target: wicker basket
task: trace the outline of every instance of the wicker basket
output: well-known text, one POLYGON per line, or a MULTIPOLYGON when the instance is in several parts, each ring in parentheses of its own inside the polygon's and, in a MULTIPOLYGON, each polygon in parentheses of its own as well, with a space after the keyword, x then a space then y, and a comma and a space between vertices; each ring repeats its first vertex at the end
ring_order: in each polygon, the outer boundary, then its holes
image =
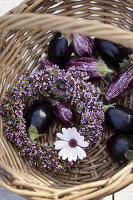
MULTIPOLYGON (((97 0, 93 1, 85 0, 31 0, 25 0, 24 2, 4 16, 0 18, 0 30, 1 34, 0 41, 0 47, 1 51, 0 56, 0 101, 2 99, 9 86, 15 83, 24 73, 27 69, 30 72, 40 67, 41 54, 46 53, 48 43, 54 31, 59 31, 71 33, 80 33, 86 35, 90 35, 105 39, 107 39, 117 43, 123 44, 124 46, 132 48, 133 42, 132 23, 133 25, 133 4, 132 0, 97 0)), ((88 153, 87 158, 80 162, 79 167, 65 173, 60 173, 48 175, 44 173, 42 174, 28 164, 27 160, 19 157, 10 143, 4 136, 2 117, 0 115, 0 173, 2 180, 0 180, 0 185, 12 192, 14 192, 28 199, 36 200, 53 199, 69 200, 76 199, 81 200, 94 199, 98 199, 121 189, 133 182, 133 173, 132 175, 133 162, 132 162, 125 166, 123 165, 119 165, 111 160, 106 151, 106 141, 111 131, 107 129, 104 133, 103 140, 92 147, 88 153)), ((133 91, 125 97, 118 100, 119 103, 133 109, 133 91)), ((108 82, 104 80, 99 83, 103 92, 108 82)))

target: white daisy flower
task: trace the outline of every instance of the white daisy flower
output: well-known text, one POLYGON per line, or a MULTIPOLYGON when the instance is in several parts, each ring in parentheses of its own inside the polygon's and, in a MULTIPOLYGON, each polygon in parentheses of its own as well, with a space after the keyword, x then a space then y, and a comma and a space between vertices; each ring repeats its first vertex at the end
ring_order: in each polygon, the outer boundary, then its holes
POLYGON ((76 128, 75 127, 71 128, 67 128, 69 129, 63 128, 62 129, 62 133, 58 133, 56 134, 59 139, 62 139, 54 143, 56 151, 57 150, 61 150, 59 151, 59 155, 64 161, 65 159, 66 161, 67 157, 69 162, 74 161, 76 161, 78 158, 82 160, 83 159, 86 157, 86 152, 80 147, 88 147, 89 145, 89 143, 85 141, 84 140, 84 136, 82 136, 78 133, 76 128))

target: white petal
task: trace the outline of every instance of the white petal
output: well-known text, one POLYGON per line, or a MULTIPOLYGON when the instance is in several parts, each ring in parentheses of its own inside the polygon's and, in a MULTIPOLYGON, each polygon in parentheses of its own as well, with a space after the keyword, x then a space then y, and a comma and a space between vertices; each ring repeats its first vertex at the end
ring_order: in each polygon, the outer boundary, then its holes
POLYGON ((62 156, 63 158, 66 157, 66 154, 71 151, 70 150, 69 148, 71 147, 68 146, 66 146, 59 151, 59 156, 62 156))
POLYGON ((66 128, 62 128, 62 132, 65 137, 68 138, 69 141, 71 139, 70 135, 71 137, 71 134, 66 128))
POLYGON ((71 133, 73 133, 72 128, 68 128, 68 132, 71 133))
POLYGON ((81 140, 84 141, 84 136, 80 136, 80 134, 78 133, 76 128, 74 126, 73 129, 72 127, 70 131, 71 135, 71 139, 75 139, 77 142, 79 139, 83 139, 81 140))
POLYGON ((62 131, 63 133, 69 140, 72 139, 71 136, 72 135, 70 131, 70 128, 69 128, 65 130, 65 128, 63 128, 62 131), (66 132, 66 130, 67 130, 67 131, 66 132))
POLYGON ((79 133, 78 136, 78 140, 83 141, 84 141, 84 136, 81 136, 79 133))
POLYGON ((84 141, 84 136, 81 136, 80 134, 79 139, 82 141, 84 141))
POLYGON ((63 148, 64 147, 69 145, 67 141, 57 141, 53 144, 55 145, 55 149, 58 150, 63 148))
POLYGON ((80 134, 76 131, 78 130, 74 127, 70 128, 68 128, 68 132, 72 133, 71 134, 75 133, 76 134, 80 134))
POLYGON ((79 133, 77 132, 78 133, 74 132, 71 134, 72 139, 75 139, 77 141, 79 138, 79 133))
POLYGON ((68 161, 71 162, 72 160, 72 149, 68 155, 68 161))
POLYGON ((76 128, 72 127, 74 128, 68 128, 68 132, 72 135, 74 135, 78 133, 76 128))
POLYGON ((77 129, 74 127, 72 127, 72 131, 76 133, 77 133, 77 129))
POLYGON ((75 161, 77 160, 77 151, 74 147, 72 150, 72 160, 75 161))
POLYGON ((89 143, 85 141, 78 141, 78 145, 81 147, 88 147, 89 145, 89 143))
POLYGON ((68 158, 68 155, 71 150, 71 147, 67 146, 63 148, 63 152, 62 159, 65 160, 68 158))
POLYGON ((77 159, 77 150, 75 148, 71 148, 71 152, 70 150, 68 156, 68 161, 71 162, 72 161, 76 161, 77 159))
POLYGON ((84 159, 86 156, 86 152, 80 147, 78 146, 76 147, 78 154, 79 157, 81 155, 84 159))
POLYGON ((69 137, 66 135, 59 133, 56 134, 58 138, 65 141, 69 141, 69 137))
POLYGON ((68 134, 68 130, 66 128, 62 128, 62 132, 65 136, 66 135, 68 134))
POLYGON ((79 154, 78 153, 78 158, 81 160, 85 158, 79 154))
POLYGON ((71 139, 75 139, 77 142, 78 135, 75 131, 74 133, 71 128, 68 128, 69 132, 68 130, 69 137, 69 141, 71 139))
POLYGON ((63 155, 65 151, 65 147, 63 148, 59 151, 59 155, 60 157, 63 156, 63 155))

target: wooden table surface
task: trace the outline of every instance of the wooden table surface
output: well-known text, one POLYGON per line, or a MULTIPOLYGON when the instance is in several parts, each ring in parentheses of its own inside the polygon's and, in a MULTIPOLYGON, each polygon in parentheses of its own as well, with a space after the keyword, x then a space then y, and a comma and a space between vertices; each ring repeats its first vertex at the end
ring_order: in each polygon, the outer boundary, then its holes
MULTIPOLYGON (((122 190, 114 194, 114 199, 115 200, 133 200, 133 184, 130 185, 122 190)), ((0 0, 0 16, 1 16, 14 7, 20 4, 23 0, 0 0)), ((0 187, 0 200, 23 200, 25 199, 15 194, 13 194, 9 192, 3 188, 0 187)), ((112 200, 113 198, 113 196, 111 195, 108 196, 102 199, 105 200, 112 200)))

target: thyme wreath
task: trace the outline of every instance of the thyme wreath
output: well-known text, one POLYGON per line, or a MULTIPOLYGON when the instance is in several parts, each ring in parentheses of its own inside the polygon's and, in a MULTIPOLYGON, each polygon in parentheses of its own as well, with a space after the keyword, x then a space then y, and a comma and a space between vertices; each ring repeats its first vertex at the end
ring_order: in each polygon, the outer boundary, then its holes
POLYGON ((89 142, 89 146, 96 143, 97 141, 101 140, 103 128, 102 125, 104 118, 104 114, 103 103, 99 99, 100 89, 95 87, 92 83, 86 81, 88 75, 84 72, 75 71, 74 68, 67 72, 61 70, 56 66, 47 66, 42 70, 35 72, 30 75, 26 73, 21 80, 11 87, 10 87, 5 96, 0 106, 0 114, 2 114, 3 119, 5 123, 5 134, 8 139, 16 146, 19 155, 27 157, 31 165, 42 171, 63 171, 69 170, 72 166, 76 167, 79 162, 77 161, 68 162, 67 160, 63 160, 58 156, 58 152, 52 145, 46 146, 38 141, 38 142, 32 141, 28 136, 26 129, 26 122, 24 118, 25 109, 33 102, 39 99, 41 95, 47 98, 56 98, 57 96, 69 100, 73 97, 76 107, 76 111, 80 114, 81 118, 79 126, 77 128, 78 132, 85 137, 85 141, 89 142))

